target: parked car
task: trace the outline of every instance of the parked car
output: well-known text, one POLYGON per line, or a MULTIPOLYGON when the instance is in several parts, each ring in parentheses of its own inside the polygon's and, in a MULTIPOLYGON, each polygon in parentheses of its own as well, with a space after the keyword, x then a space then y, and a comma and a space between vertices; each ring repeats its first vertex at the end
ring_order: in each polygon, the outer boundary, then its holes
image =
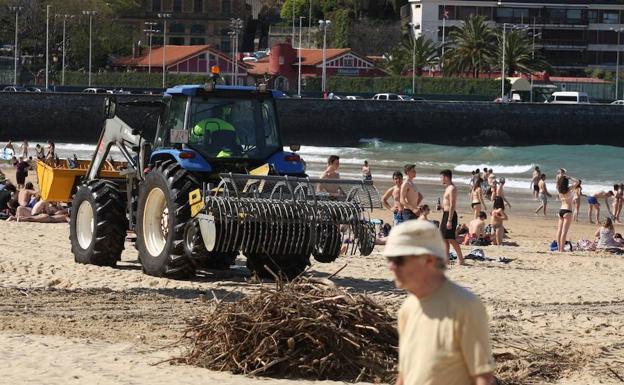
POLYGON ((588 104, 590 103, 589 99, 588 94, 584 92, 569 91, 567 92, 554 92, 548 99, 545 103, 562 104, 588 104))
POLYGON ((365 99, 361 96, 359 96, 349 95, 344 98, 347 100, 360 100, 365 99))
POLYGON ((26 87, 18 86, 7 86, 2 90, 5 92, 28 92, 28 89, 24 88, 26 87))
POLYGON ((398 95, 399 99, 399 100, 404 101, 412 101, 416 100, 411 96, 407 95, 398 95))
POLYGON ((609 104, 614 105, 624 105, 624 100, 617 100, 611 103, 609 104))
POLYGON ((112 91, 101 88, 87 88, 83 90, 82 93, 99 94, 103 94, 107 93, 111 94, 114 92, 112 91))
POLYGON ((400 100, 399 95, 392 93, 381 93, 373 96, 372 100, 385 100, 383 101, 392 100, 396 101, 400 100))

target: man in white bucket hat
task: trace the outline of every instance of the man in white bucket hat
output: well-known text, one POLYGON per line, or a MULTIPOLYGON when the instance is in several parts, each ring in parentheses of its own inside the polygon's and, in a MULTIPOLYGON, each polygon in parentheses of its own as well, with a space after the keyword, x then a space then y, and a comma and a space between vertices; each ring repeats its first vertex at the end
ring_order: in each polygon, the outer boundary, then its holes
POLYGON ((394 273, 396 286, 404 289, 410 293, 398 313, 399 345, 399 374, 396 384, 405 385, 487 385, 494 384, 494 362, 491 351, 487 313, 480 299, 468 290, 447 279, 444 272, 446 252, 440 231, 437 227, 427 221, 408 221, 395 227, 390 233, 383 254, 388 259, 390 270, 394 273))

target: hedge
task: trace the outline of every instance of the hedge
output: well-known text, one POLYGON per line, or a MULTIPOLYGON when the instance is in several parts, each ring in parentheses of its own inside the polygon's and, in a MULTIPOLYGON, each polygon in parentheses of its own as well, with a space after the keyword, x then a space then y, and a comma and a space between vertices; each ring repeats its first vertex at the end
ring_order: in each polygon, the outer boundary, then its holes
MULTIPOLYGON (((500 81, 489 79, 471 79, 463 78, 445 77, 443 78, 416 78, 415 90, 415 94, 444 94, 475 95, 482 96, 494 99, 500 94, 500 81)), ((388 92, 404 94, 405 93, 411 94, 412 84, 412 77, 382 77, 372 78, 356 77, 336 76, 327 78, 327 88, 329 91, 345 93, 377 93, 388 92)), ((321 78, 308 78, 306 81, 306 91, 320 91, 321 87, 321 78)))
MULTIPOLYGON (((93 73, 92 78, 91 85, 95 87, 126 87, 149 88, 162 88, 162 73, 119 72, 104 72, 102 73, 93 73)), ((174 85, 185 84, 201 84, 206 82, 207 76, 203 75, 191 75, 167 74, 166 79, 166 86, 170 87, 174 85)), ((85 86, 88 84, 88 74, 79 72, 66 72, 65 85, 85 86)))

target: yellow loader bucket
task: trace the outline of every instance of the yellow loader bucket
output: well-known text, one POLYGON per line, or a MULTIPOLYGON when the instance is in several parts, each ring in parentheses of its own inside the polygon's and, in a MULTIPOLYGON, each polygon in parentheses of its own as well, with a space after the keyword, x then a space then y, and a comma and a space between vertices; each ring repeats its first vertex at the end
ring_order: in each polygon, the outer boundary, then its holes
MULTIPOLYGON (((42 199, 47 201, 66 202, 71 202, 74 189, 78 182, 78 178, 85 176, 91 162, 87 160, 77 160, 75 168, 70 168, 67 160, 61 160, 57 162, 37 160, 37 175, 39 187, 42 199)), ((99 174, 100 178, 119 178, 119 170, 126 166, 125 162, 106 162, 99 174)))

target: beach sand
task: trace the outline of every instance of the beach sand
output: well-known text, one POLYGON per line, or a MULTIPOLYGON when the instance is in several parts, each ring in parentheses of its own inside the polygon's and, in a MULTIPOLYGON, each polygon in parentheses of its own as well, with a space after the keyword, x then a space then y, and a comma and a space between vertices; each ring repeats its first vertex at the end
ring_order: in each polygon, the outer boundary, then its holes
MULTIPOLYGON (((181 336, 187 319, 210 308, 211 298, 244 296, 259 289, 259 285, 250 281, 243 257, 239 257, 236 268, 222 272, 201 272, 193 281, 179 281, 142 275, 134 246, 128 242, 118 269, 75 264, 70 249, 68 225, 3 222, 0 227, 0 356, 5 364, 0 367, 0 382, 15 384, 45 383, 50 384, 89 383, 105 384, 136 383, 220 383, 224 385, 248 383, 274 383, 303 385, 311 381, 251 379, 245 377, 165 363, 152 365, 180 353, 173 345, 181 336)), ((513 205, 507 225, 509 240, 519 243, 518 247, 484 247, 487 258, 513 258, 511 263, 468 261, 466 267, 450 265, 447 276, 478 294, 484 301, 491 319, 491 331, 495 353, 550 350, 579 352, 584 358, 582 363, 558 375, 556 384, 621 384, 614 372, 624 378, 624 257, 597 252, 552 253, 547 249, 555 234, 557 202, 552 201, 549 218, 535 217, 529 210, 536 205, 528 191, 510 191, 509 198, 513 205)), ((406 296, 403 291, 395 289, 379 246, 372 255, 343 257, 330 264, 313 263, 309 273, 323 277, 345 267, 333 280, 340 286, 356 292, 366 292, 394 313, 406 296)), ((572 224, 570 240, 592 239, 597 226, 584 223, 572 224)), ((429 204, 434 203, 442 191, 442 186, 419 184, 429 204)), ((461 223, 469 222, 466 186, 460 186, 461 223)), ((373 217, 390 218, 387 212, 375 211, 373 217)), ((430 219, 440 219, 440 213, 434 211, 430 219)), ((624 231, 619 225, 615 231, 624 231)))

